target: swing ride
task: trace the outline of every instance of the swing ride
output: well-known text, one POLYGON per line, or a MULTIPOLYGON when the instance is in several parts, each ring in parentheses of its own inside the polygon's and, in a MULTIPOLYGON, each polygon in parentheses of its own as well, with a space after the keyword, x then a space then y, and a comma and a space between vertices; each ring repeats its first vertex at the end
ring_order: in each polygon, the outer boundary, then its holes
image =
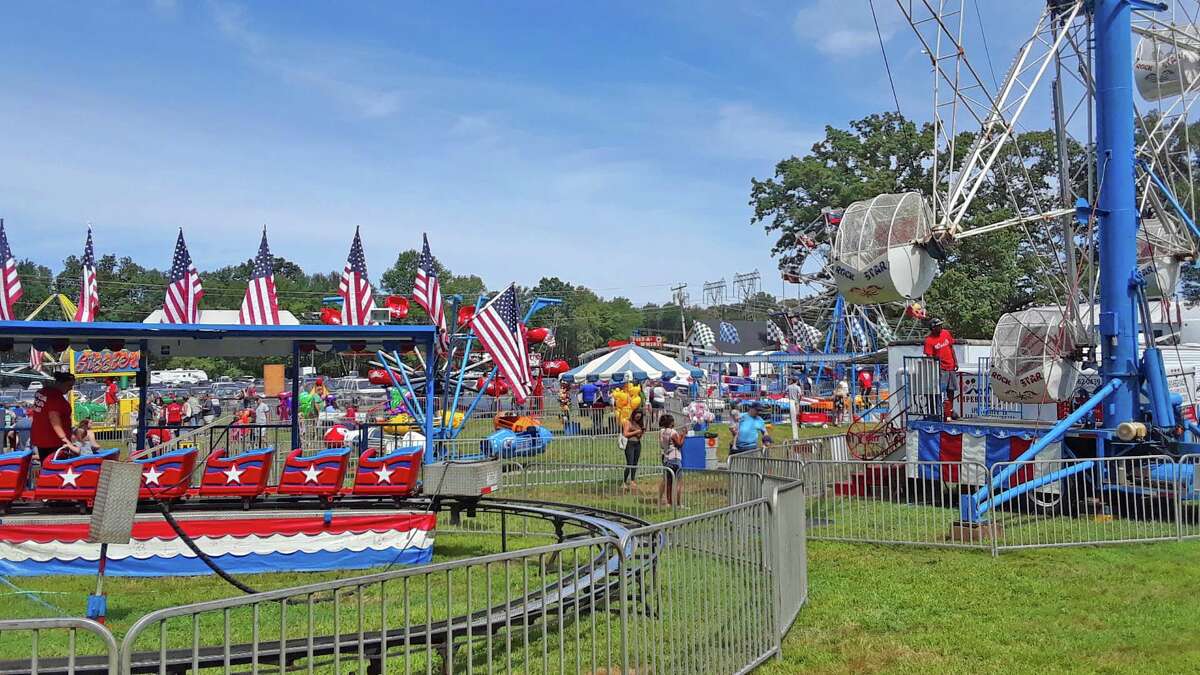
POLYGON ((1017 414, 1002 420, 967 411, 963 420, 944 418, 937 365, 909 357, 901 374, 906 395, 893 400, 890 419, 871 433, 893 445, 863 450, 873 458, 907 457, 908 478, 928 478, 918 461, 975 460, 991 469, 994 462, 1071 457, 1085 460, 1016 479, 1010 467, 990 478, 954 476, 963 491, 960 517, 970 525, 985 522, 990 512, 1028 494, 1058 492, 1063 481, 1086 483, 1095 497, 1130 486, 1095 459, 1135 455, 1181 455, 1200 450, 1194 384, 1180 390, 1171 381, 1194 373, 1167 372, 1165 354, 1180 347, 1166 307, 1174 301, 1182 267, 1197 258, 1195 152, 1191 147, 1192 109, 1200 92, 1200 6, 1193 2, 1162 4, 1138 0, 1050 0, 1002 81, 989 85, 968 58, 965 2, 897 3, 929 61, 934 79, 934 146, 929 194, 885 194, 847 206, 838 223, 822 271, 805 279, 832 279, 841 302, 856 306, 917 301, 953 259, 959 241, 1004 230, 1019 233, 1022 252, 1035 258, 1056 304, 1026 308, 998 317, 988 357, 962 367, 979 388, 973 395, 1009 406, 1017 414), (1029 159, 1016 137, 1034 101, 1048 99, 1054 116, 1057 171, 1055 196, 1011 187, 1029 181, 1029 159), (987 187, 1005 195, 1003 218, 982 217, 976 201, 987 187), (970 148, 961 147, 961 130, 978 129, 970 148), (1041 416, 1048 404, 1059 409, 1052 422, 1041 416), (980 443, 965 441, 969 436, 988 439, 986 457, 980 443), (1163 305, 1156 322, 1151 304, 1163 305))

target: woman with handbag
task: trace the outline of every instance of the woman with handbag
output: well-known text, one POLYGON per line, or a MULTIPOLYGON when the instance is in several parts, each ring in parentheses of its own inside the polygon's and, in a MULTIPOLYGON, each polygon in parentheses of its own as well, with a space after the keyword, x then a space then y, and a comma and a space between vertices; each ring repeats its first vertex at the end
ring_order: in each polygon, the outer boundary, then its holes
POLYGON ((626 487, 632 490, 637 490, 636 473, 641 453, 641 441, 645 431, 644 412, 639 408, 633 410, 629 418, 623 423, 620 436, 618 438, 618 444, 624 451, 626 462, 623 479, 626 487))
POLYGON ((659 420, 660 432, 659 440, 662 463, 665 469, 664 476, 659 489, 659 506, 679 505, 682 487, 682 449, 684 441, 684 434, 674 427, 675 421, 672 415, 664 413, 659 420))

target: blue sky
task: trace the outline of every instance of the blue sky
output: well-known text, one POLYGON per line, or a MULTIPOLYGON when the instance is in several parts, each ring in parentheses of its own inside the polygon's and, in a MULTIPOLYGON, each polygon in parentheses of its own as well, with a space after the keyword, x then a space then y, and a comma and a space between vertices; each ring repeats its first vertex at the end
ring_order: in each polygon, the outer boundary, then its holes
MULTIPOLYGON (((671 283, 688 282, 696 299, 703 281, 759 268, 767 291, 780 292, 768 236, 749 224, 749 178, 769 176, 777 159, 805 151, 824 129, 893 105, 866 0, 794 2, 415 3, 107 1, 89 3, 45 2, 8 5, 0 48, 1 209, 15 254, 54 266, 81 247, 87 221, 95 226, 98 251, 131 255, 144 264, 167 268, 177 226, 182 226, 201 269, 251 258, 261 225, 269 225, 273 250, 313 270, 341 269, 354 226, 361 226, 370 269, 376 277, 428 230, 435 254, 454 271, 479 273, 492 287, 554 275, 639 301, 667 301, 671 283)), ((928 116, 928 66, 889 0, 875 0, 906 113, 928 116)), ((983 9, 997 68, 1007 67, 1016 39, 1035 22, 1040 2, 1021 14, 986 1, 983 9)))

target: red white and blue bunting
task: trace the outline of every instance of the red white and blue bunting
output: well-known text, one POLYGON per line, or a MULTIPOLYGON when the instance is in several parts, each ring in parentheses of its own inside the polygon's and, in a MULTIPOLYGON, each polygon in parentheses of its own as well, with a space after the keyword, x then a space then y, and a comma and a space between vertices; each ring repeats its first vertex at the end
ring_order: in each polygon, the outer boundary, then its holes
MULTIPOLYGON (((222 569, 234 574, 289 571, 319 571, 341 569, 358 569, 391 564, 425 564, 432 560, 436 513, 392 513, 380 515, 334 515, 328 522, 323 515, 216 518, 178 518, 182 528, 222 569)), ((56 524, 0 523, 0 575, 19 576, 97 573, 100 545, 87 542, 88 522, 56 524)), ((143 577, 203 575, 212 573, 161 518, 156 517, 137 520, 129 545, 109 545, 106 575, 143 577)))

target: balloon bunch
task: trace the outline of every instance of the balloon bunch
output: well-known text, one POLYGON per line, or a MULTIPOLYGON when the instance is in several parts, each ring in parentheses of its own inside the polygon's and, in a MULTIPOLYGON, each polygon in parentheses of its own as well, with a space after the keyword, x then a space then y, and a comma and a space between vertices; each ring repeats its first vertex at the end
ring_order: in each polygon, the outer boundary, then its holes
POLYGON ((612 399, 619 423, 622 423, 629 418, 634 410, 640 408, 643 403, 640 387, 632 382, 627 382, 624 387, 615 387, 612 394, 612 399))
POLYGON ((684 412, 688 419, 694 426, 707 424, 714 421, 715 417, 713 413, 709 411, 705 403, 698 401, 693 401, 684 408, 684 412))

